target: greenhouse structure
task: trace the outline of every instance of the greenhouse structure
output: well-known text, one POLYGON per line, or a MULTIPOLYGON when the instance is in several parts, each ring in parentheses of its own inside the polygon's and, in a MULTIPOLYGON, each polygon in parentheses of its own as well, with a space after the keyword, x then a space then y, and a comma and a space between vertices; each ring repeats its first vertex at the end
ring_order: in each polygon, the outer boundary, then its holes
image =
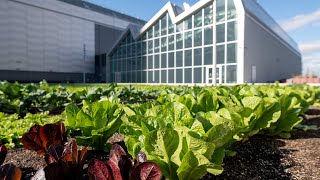
POLYGON ((265 83, 285 79, 301 73, 301 55, 297 45, 288 35, 256 1, 252 0, 201 0, 190 7, 186 2, 182 8, 169 2, 154 15, 144 26, 130 24, 111 49, 108 55, 108 61, 110 65, 107 70, 110 74, 110 82, 125 83, 172 84, 213 84, 265 83))

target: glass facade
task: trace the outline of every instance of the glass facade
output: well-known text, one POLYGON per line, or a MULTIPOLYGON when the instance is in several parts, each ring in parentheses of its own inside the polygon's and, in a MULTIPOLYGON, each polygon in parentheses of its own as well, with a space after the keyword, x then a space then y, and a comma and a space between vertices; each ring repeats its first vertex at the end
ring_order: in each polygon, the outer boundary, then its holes
POLYGON ((126 83, 201 83, 205 83, 208 78, 206 72, 209 72, 209 68, 216 70, 213 66, 215 64, 221 68, 219 77, 224 78, 218 82, 227 83, 237 83, 237 16, 235 6, 233 0, 216 0, 199 9, 176 24, 173 24, 168 13, 164 15, 135 40, 129 32, 113 51, 110 55, 111 78, 111 82, 126 83))

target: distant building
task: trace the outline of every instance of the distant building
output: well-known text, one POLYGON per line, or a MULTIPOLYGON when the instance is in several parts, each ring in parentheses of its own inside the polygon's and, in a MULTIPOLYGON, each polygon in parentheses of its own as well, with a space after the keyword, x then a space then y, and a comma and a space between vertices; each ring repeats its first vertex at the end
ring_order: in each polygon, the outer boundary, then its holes
POLYGON ((105 82, 110 73, 106 73, 106 69, 109 65, 106 62, 106 54, 129 24, 142 25, 146 22, 81 0, 0 0, 0 80, 19 81, 25 82, 38 81, 45 79, 50 82, 82 82, 85 80, 88 82, 105 82))
POLYGON ((127 29, 111 50, 108 57, 110 64, 110 82, 127 83, 150 83, 173 84, 211 84, 234 83, 258 83, 273 82, 277 80, 284 80, 293 76, 301 74, 301 55, 296 43, 286 33, 255 0, 200 0, 191 7, 186 4, 181 8, 169 2, 161 9, 142 27, 130 24, 127 29))

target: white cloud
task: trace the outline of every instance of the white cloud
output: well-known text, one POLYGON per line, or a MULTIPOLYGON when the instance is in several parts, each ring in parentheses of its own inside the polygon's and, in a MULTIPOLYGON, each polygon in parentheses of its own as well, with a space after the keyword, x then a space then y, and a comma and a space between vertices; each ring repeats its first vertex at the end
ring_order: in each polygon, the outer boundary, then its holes
POLYGON ((301 28, 307 25, 314 23, 320 22, 320 9, 317 10, 311 13, 307 14, 301 14, 294 17, 288 20, 282 22, 281 25, 286 31, 290 31, 301 28))
POLYGON ((301 49, 302 54, 307 55, 307 54, 320 53, 320 40, 318 41, 311 42, 305 43, 300 43, 299 45, 300 51, 301 49))

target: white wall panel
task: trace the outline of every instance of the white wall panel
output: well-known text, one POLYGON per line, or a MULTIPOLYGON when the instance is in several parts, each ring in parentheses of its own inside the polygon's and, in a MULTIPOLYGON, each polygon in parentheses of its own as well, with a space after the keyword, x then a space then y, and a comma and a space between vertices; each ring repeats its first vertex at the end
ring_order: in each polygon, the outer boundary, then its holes
POLYGON ((252 79, 251 74, 252 72, 251 67, 256 65, 256 79, 258 83, 272 82, 276 80, 291 78, 292 76, 301 74, 301 57, 296 54, 297 53, 284 44, 264 28, 248 16, 246 16, 245 25, 245 51, 244 68, 245 66, 244 73, 245 82, 251 82, 252 79))
POLYGON ((26 70, 33 71, 44 71, 44 45, 43 47, 44 42, 44 38, 43 19, 43 11, 39 11, 36 7, 27 6, 27 60, 29 61, 28 65, 29 64, 26 68, 26 70))
POLYGON ((10 56, 8 60, 8 65, 9 69, 19 70, 23 70, 28 65, 26 55, 27 57, 27 17, 26 19, 27 13, 27 8, 25 5, 9 1, 8 5, 9 11, 8 10, 9 19, 8 17, 9 27, 9 34, 8 32, 9 43, 8 41, 9 47, 8 51, 10 55, 10 56))
POLYGON ((8 42, 9 42, 8 37, 9 28, 8 17, 8 2, 7 0, 4 0, 0 1, 0 41, 0 69, 8 69, 9 58, 10 58, 8 50, 9 49, 8 42))

